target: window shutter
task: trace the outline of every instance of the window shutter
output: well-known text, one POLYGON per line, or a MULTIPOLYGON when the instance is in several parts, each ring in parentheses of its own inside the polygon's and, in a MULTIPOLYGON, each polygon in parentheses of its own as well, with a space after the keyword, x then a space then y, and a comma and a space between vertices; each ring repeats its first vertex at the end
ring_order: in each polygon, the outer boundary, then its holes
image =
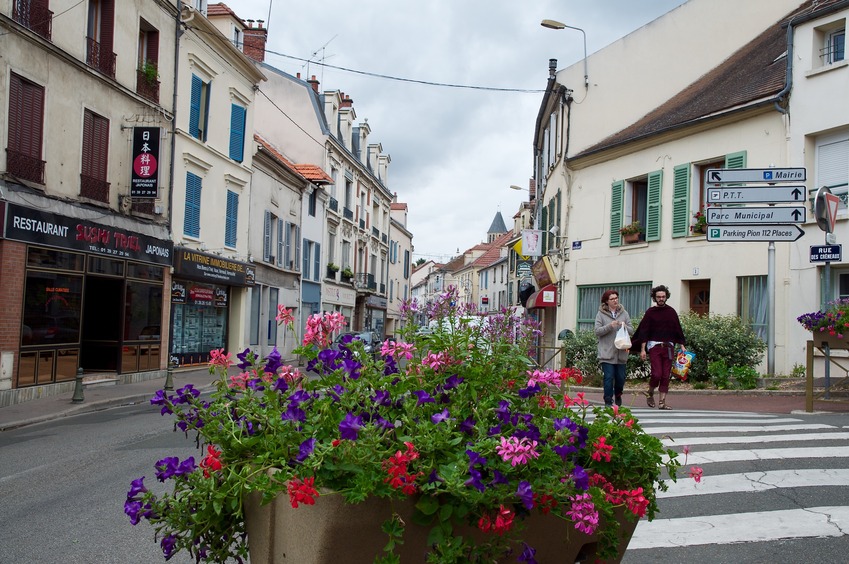
POLYGON ((200 128, 199 130, 200 121, 202 82, 199 76, 192 74, 190 104, 189 127, 189 132, 191 136, 200 139, 200 128))
POLYGON ((27 81, 12 73, 10 77, 9 124, 9 132, 8 147, 29 157, 40 160, 41 156, 44 93, 43 88, 27 81))
MULTIPOLYGON (((294 227, 295 234, 294 238, 295 248, 295 252, 294 257, 300 256, 300 241, 301 243, 300 234, 300 227, 296 225, 294 227)), ((297 260, 295 260, 294 266, 297 270, 297 260)))
MULTIPOLYGON (((288 248, 288 244, 284 242, 284 229, 286 226, 282 219, 278 219, 277 227, 278 233, 277 266, 283 266, 285 259, 284 253, 288 248)), ((285 238, 288 239, 288 230, 286 230, 285 238)))
POLYGON ((647 187, 647 212, 646 241, 656 241, 661 239, 661 205, 662 183, 662 170, 649 173, 647 187))
POLYGON ((208 135, 208 131, 210 126, 209 117, 209 111, 211 103, 211 82, 205 83, 206 95, 204 99, 204 105, 203 109, 204 115, 203 121, 202 140, 207 142, 208 135))
POLYGON ((266 210, 264 220, 264 229, 263 252, 263 260, 268 262, 271 255, 272 249, 272 242, 271 238, 272 232, 272 215, 270 211, 266 210))
POLYGON ((238 162, 242 162, 244 157, 244 137, 245 129, 246 109, 236 104, 232 104, 231 109, 231 125, 230 138, 229 155, 231 159, 238 162))
POLYGON ((622 237, 620 231, 622 227, 623 215, 624 181, 617 181, 612 184, 611 189, 611 203, 609 247, 616 247, 621 246, 621 241, 622 237))
POLYGON ((235 247, 237 242, 238 207, 238 194, 228 190, 227 193, 226 216, 225 221, 225 246, 231 247, 235 247))
POLYGON ((673 190, 672 211, 673 215, 672 224, 672 237, 686 237, 689 233, 690 203, 689 199, 690 193, 690 180, 691 168, 689 163, 675 166, 673 170, 673 190))
POLYGON ((292 250, 291 239, 291 227, 289 222, 285 222, 284 228, 285 243, 284 264, 284 268, 290 268, 290 263, 297 260, 298 255, 296 253, 294 258, 292 257, 291 248, 292 250))
POLYGON ((92 163, 93 165, 92 176, 97 179, 105 182, 107 178, 108 150, 109 146, 109 120, 102 116, 94 115, 93 123, 94 145, 93 143, 94 153, 92 163))
POLYGON ((151 61, 158 65, 159 37, 159 32, 154 30, 146 32, 147 44, 147 60, 151 61))
POLYGON ((23 80, 15 74, 11 73, 10 78, 8 127, 9 131, 8 145, 10 149, 16 150, 20 150, 23 124, 24 120, 23 111, 23 80))
POLYGON ((200 213, 201 191, 202 185, 201 178, 193 173, 187 172, 186 191, 186 198, 184 220, 184 234, 196 238, 200 236, 200 213))
POLYGON ((310 278, 310 254, 311 242, 304 240, 303 243, 302 271, 305 280, 310 278))
POLYGON ((84 176, 93 176, 92 172, 94 167, 92 162, 94 151, 93 145, 94 141, 93 125, 94 117, 91 111, 84 109, 83 135, 81 151, 82 155, 81 172, 84 176))
POLYGON ((321 252, 321 247, 320 243, 316 242, 314 246, 315 247, 314 258, 314 281, 320 281, 320 274, 321 252))
POLYGON ((849 139, 845 138, 819 144, 817 148, 817 186, 827 186, 832 189, 845 188, 849 182, 849 139))
POLYGON ((732 153, 726 155, 725 160, 725 168, 730 169, 738 169, 746 167, 746 158, 747 154, 745 150, 740 152, 732 153))
POLYGON ((114 39, 113 41, 114 31, 114 0, 103 0, 102 4, 101 13, 102 18, 100 26, 100 43, 102 51, 101 60, 109 56, 113 53, 114 39))
POLYGON ((541 245, 541 249, 543 250, 543 254, 547 249, 548 219, 548 206, 545 206, 542 208, 541 221, 542 238, 541 245))

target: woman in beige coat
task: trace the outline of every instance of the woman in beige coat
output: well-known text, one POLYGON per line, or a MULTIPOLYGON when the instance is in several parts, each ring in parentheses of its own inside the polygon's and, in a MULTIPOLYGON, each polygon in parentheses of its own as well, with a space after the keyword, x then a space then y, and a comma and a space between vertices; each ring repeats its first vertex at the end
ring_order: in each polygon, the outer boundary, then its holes
POLYGON ((612 406, 615 400, 616 406, 621 406, 626 374, 626 365, 629 354, 628 350, 617 349, 614 343, 618 329, 624 325, 630 336, 634 333, 629 314, 619 302, 619 294, 614 290, 608 290, 603 293, 598 313, 595 320, 595 333, 598 338, 598 358, 601 364, 603 374, 604 400, 606 406, 612 406))

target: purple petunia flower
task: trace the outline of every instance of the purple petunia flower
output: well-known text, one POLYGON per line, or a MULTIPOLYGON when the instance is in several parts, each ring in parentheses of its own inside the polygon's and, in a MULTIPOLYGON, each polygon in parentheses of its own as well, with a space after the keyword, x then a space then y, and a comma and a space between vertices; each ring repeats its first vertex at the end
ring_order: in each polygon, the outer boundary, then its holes
POLYGON ((522 398, 529 398, 541 392, 541 389, 538 383, 536 383, 532 386, 529 386, 525 388, 518 391, 518 395, 522 398))
POLYGON ((490 483, 491 487, 499 484, 508 485, 509 481, 504 474, 497 470, 493 470, 493 478, 490 483))
POLYGON ((430 396, 426 391, 422 390, 418 390, 411 393, 417 397, 417 407, 425 403, 435 403, 435 399, 430 396))
POLYGON ((509 408, 511 403, 503 399, 499 404, 495 411, 496 417, 501 421, 506 423, 510 421, 510 412, 509 408))
POLYGON ((126 499, 124 506, 124 512, 129 518, 132 525, 137 525, 140 520, 140 513, 142 509, 142 505, 141 501, 130 499, 126 499))
POLYGON ((311 397, 309 393, 303 390, 299 390, 290 395, 289 399, 292 406, 297 407, 302 403, 310 399, 311 397))
POLYGON ((470 466, 479 464, 483 465, 487 465, 487 459, 479 454, 469 449, 465 451, 470 460, 470 466))
POLYGON ((174 555, 175 546, 177 541, 177 538, 174 534, 170 534, 162 539, 161 546, 165 559, 168 560, 174 555))
POLYGON ((485 492, 486 488, 482 481, 482 476, 480 471, 470 466, 469 472, 470 478, 464 482, 464 485, 471 486, 475 488, 482 493, 485 492))
POLYGON ((311 455, 314 450, 316 440, 315 438, 311 438, 302 442, 299 447, 299 454, 296 458, 297 462, 301 463, 307 458, 311 455))
POLYGON ((266 364, 263 370, 267 373, 275 373, 283 364, 281 355, 276 346, 275 346, 269 354, 266 359, 266 364))
POLYGON ((576 464, 572 472, 573 480, 577 488, 585 491, 589 489, 589 476, 583 467, 576 464))
POLYGON ((179 458, 175 457, 167 457, 160 460, 155 464, 156 472, 156 476, 159 481, 163 482, 173 476, 179 463, 179 458))
POLYGON ((286 378, 282 376, 278 378, 273 387, 273 390, 280 393, 284 393, 289 390, 289 386, 285 379, 286 378))
POLYGON ((533 509, 534 505, 533 500, 533 492, 531 484, 527 481, 524 480, 519 483, 516 494, 520 499, 524 507, 529 510, 533 509))
POLYGON ((473 417, 469 416, 458 426, 459 431, 467 434, 471 434, 474 430, 476 422, 473 417))
POLYGON ((390 430, 395 428, 395 424, 387 420, 381 416, 377 416, 374 420, 375 425, 384 429, 390 430))
POLYGON ((464 378, 460 377, 456 374, 455 374, 446 379, 444 386, 444 389, 449 390, 455 388, 464 381, 464 378))
POLYGON ((450 414, 448 410, 449 409, 445 409, 440 412, 433 414, 431 418, 432 423, 437 424, 446 421, 450 419, 450 414))
POLYGON ((438 482, 444 482, 444 478, 443 480, 437 473, 436 469, 433 469, 428 478, 428 483, 431 484, 438 482))
POLYGON ((286 421, 302 422, 306 421, 306 414, 303 410, 299 408, 294 404, 290 404, 285 412, 281 413, 281 420, 286 421))
POLYGON ((524 562, 528 564, 537 564, 535 557, 536 549, 525 543, 521 543, 523 544, 523 552, 516 558, 520 562, 524 562))
POLYGON ((565 445, 556 445, 551 448, 557 454, 565 461, 566 461, 569 455, 578 451, 576 446, 569 444, 565 445))
POLYGON ((169 404, 169 401, 166 395, 164 390, 158 390, 150 401, 151 405, 158 405, 162 406, 160 411, 161 415, 174 414, 169 404))
POLYGON ((148 491, 143 482, 145 477, 143 475, 142 477, 132 481, 131 484, 131 489, 128 491, 127 496, 128 499, 134 498, 138 495, 144 493, 148 491))
POLYGON ((389 406, 391 403, 391 399, 390 394, 388 390, 376 390, 374 394, 371 398, 374 404, 384 406, 389 406))
POLYGON ((243 371, 247 369, 251 364, 251 358, 249 358, 252 354, 250 348, 246 348, 243 352, 237 354, 237 358, 241 361, 236 365, 243 371))
POLYGON ((362 417, 353 415, 352 413, 348 412, 343 420, 339 423, 339 429, 342 439, 351 440, 358 440, 358 432, 363 426, 363 422, 362 417))

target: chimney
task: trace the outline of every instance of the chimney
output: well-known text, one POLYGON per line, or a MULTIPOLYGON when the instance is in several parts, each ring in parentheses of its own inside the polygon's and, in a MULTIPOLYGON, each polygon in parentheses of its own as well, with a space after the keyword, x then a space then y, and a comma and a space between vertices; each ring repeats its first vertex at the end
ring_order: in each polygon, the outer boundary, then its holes
POLYGON ((317 93, 319 92, 319 81, 317 80, 315 75, 312 75, 310 79, 306 81, 312 86, 313 90, 317 93))
POLYGON ((264 62, 267 38, 267 30, 263 28, 263 20, 256 20, 257 27, 253 27, 254 20, 247 20, 250 27, 243 29, 243 53, 248 57, 258 62, 264 62))
POLYGON ((342 100, 340 106, 340 108, 348 108, 352 107, 353 103, 353 100, 348 96, 343 93, 342 94, 342 100))

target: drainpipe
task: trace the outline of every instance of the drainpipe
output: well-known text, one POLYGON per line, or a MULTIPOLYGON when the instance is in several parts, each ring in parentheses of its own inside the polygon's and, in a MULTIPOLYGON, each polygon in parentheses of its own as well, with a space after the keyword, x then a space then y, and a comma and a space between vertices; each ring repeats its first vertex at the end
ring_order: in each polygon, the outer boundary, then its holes
POLYGON ((788 21, 787 30, 786 43, 787 43, 786 66, 785 86, 776 96, 776 100, 774 103, 775 109, 782 114, 787 114, 787 109, 781 106, 781 103, 787 94, 788 95, 792 87, 793 37, 793 17, 788 21))
POLYGON ((171 138, 170 149, 169 180, 168 208, 167 210, 168 216, 167 223, 169 235, 172 233, 173 211, 173 202, 174 180, 176 149, 176 125, 178 97, 178 87, 180 48, 180 41, 182 33, 181 24, 181 16, 182 12, 181 1, 178 0, 177 7, 177 12, 175 18, 175 35, 174 78, 172 104, 171 138))

